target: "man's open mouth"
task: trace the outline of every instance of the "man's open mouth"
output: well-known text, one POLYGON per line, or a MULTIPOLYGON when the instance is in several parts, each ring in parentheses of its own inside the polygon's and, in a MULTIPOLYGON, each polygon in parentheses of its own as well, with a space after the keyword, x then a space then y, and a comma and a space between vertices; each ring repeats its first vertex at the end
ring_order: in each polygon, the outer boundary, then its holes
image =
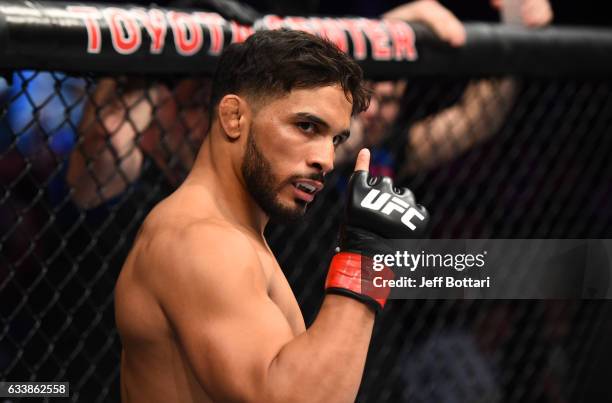
POLYGON ((295 187, 309 194, 314 194, 317 190, 318 189, 314 186, 310 184, 301 182, 296 182, 295 185, 295 187))
POLYGON ((297 191, 296 193, 297 197, 307 202, 311 202, 316 194, 323 188, 323 184, 321 182, 310 180, 298 180, 294 182, 293 181, 293 185, 297 191))

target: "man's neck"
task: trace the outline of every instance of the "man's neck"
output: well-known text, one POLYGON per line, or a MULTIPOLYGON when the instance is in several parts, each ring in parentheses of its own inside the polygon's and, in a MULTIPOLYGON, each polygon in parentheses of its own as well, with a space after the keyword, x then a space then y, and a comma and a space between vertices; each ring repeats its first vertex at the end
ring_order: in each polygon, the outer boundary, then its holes
POLYGON ((239 168, 234 165, 232 159, 224 150, 215 148, 210 141, 211 132, 205 139, 189 175, 185 181, 185 185, 191 185, 202 186, 211 197, 217 211, 228 222, 247 228, 263 239, 263 233, 269 218, 251 196, 246 187, 239 168))

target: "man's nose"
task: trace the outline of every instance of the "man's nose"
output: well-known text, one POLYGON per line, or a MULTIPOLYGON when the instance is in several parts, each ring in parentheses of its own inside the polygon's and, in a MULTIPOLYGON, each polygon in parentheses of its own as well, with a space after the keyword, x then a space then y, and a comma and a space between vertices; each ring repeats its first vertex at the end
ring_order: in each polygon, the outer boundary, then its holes
POLYGON ((334 167, 335 149, 333 142, 333 139, 325 138, 321 138, 321 141, 317 142, 318 144, 311 151, 308 158, 308 165, 315 168, 325 174, 331 171, 334 167))

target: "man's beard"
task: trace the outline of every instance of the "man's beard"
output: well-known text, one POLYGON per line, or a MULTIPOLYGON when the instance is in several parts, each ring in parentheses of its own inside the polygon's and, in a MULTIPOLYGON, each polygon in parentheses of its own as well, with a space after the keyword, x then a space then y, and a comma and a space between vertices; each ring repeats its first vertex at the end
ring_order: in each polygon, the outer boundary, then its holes
POLYGON ((302 218, 306 210, 306 203, 296 199, 297 206, 293 208, 283 205, 278 199, 277 195, 280 189, 272 170, 270 163, 260 151, 257 146, 252 131, 248 135, 246 150, 241 167, 241 171, 246 184, 247 189, 253 198, 260 207, 272 220, 283 223, 289 223, 294 222, 302 218))

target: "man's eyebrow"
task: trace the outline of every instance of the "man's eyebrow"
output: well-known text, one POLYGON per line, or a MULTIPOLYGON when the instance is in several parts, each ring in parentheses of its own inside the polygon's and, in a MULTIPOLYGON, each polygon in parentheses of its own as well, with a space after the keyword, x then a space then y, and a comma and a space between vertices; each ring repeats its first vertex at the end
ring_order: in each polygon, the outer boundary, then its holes
POLYGON ((306 112, 300 112, 296 113, 297 118, 298 117, 309 121, 312 123, 314 123, 324 127, 325 128, 329 130, 330 126, 326 121, 319 117, 310 113, 306 112))
MULTIPOLYGON (((325 128, 329 130, 330 126, 326 121, 319 117, 310 113, 306 112, 300 112, 296 113, 297 118, 298 117, 309 121, 312 123, 314 123, 324 127, 325 128)), ((347 138, 350 136, 350 130, 347 129, 342 131, 338 134, 347 138)))

